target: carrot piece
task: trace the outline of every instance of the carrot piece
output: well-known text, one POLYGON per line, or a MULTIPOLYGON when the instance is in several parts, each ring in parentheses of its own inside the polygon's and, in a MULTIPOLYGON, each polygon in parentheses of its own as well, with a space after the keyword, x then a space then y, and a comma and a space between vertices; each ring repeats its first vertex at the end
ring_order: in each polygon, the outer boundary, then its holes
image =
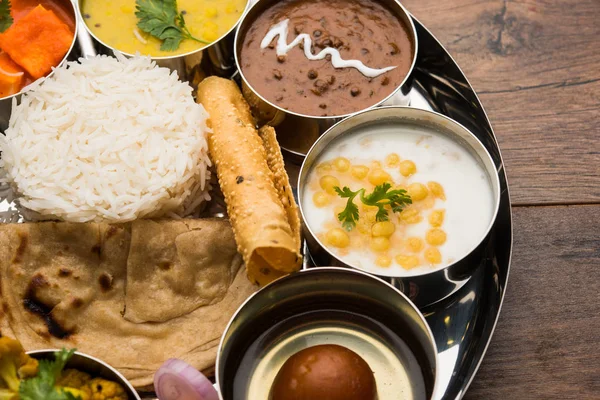
POLYGON ((13 61, 25 69, 33 78, 37 79, 46 75, 51 71, 52 67, 57 66, 70 48, 74 35, 66 24, 61 21, 53 11, 45 9, 42 5, 38 5, 24 17, 14 23, 10 28, 0 35, 0 48, 10 55, 13 61))
POLYGON ((23 85, 25 73, 18 65, 14 63, 6 53, 0 51, 0 98, 9 96, 19 92, 23 85))

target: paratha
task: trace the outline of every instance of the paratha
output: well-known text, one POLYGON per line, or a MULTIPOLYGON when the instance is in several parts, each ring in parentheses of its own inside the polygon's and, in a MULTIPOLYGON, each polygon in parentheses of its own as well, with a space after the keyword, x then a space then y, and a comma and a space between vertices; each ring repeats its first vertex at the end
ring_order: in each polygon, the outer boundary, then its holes
MULTIPOLYGON (((207 371, 213 369, 219 339, 229 319, 237 308, 257 288, 246 279, 244 268, 223 264, 219 285, 223 286, 204 298, 197 293, 194 301, 182 301, 176 289, 180 284, 164 285, 167 279, 136 281, 133 287, 141 293, 128 295, 133 300, 134 315, 155 304, 162 319, 174 317, 163 322, 135 323, 124 319, 128 268, 153 274, 155 266, 135 265, 134 260, 146 260, 138 252, 152 253, 157 243, 149 242, 147 246, 132 244, 132 238, 143 237, 140 230, 148 229, 148 223, 139 221, 123 226, 94 223, 80 224, 57 222, 0 225, 0 285, 2 300, 2 313, 0 317, 0 332, 13 335, 29 350, 46 348, 75 347, 80 351, 100 358, 119 370, 138 388, 151 384, 154 372, 167 359, 173 357, 181 358, 200 370, 207 371), (149 286, 157 282, 156 292, 146 297, 148 305, 142 308, 136 303, 143 300, 149 286), (169 307, 176 308, 181 305, 189 311, 179 316, 179 310, 169 311, 169 307)), ((202 240, 210 241, 228 229, 229 235, 218 236, 222 246, 230 249, 227 256, 234 262, 236 253, 231 229, 227 221, 201 220, 192 223, 177 221, 158 221, 153 229, 164 231, 163 242, 170 243, 177 242, 177 238, 204 225, 202 240)), ((178 274, 177 279, 195 279, 198 287, 202 287, 202 281, 213 273, 203 274, 202 269, 211 267, 197 262, 195 277, 178 274)), ((178 268, 176 259, 171 268, 178 268)))
POLYGON ((163 322, 186 314, 201 306, 218 303, 224 298, 242 263, 241 257, 237 252, 233 234, 230 228, 217 220, 186 219, 164 223, 149 220, 140 220, 135 223, 132 232, 130 251, 127 263, 126 307, 124 317, 133 322, 163 322))

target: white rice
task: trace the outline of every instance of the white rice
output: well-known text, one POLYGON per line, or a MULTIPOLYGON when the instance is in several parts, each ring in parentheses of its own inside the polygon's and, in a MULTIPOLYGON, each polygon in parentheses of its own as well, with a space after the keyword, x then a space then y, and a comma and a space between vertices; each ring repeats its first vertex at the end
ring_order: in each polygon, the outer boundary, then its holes
POLYGON ((206 139, 208 115, 202 106, 193 100, 191 86, 180 81, 176 73, 156 66, 150 59, 138 56, 132 58, 100 56, 68 63, 55 71, 52 77, 23 96, 21 104, 13 103, 13 112, 5 135, 0 135, 3 173, 0 183, 9 183, 18 204, 45 219, 49 217, 74 222, 98 221, 125 222, 144 217, 185 216, 197 209, 209 198, 210 163, 206 139))

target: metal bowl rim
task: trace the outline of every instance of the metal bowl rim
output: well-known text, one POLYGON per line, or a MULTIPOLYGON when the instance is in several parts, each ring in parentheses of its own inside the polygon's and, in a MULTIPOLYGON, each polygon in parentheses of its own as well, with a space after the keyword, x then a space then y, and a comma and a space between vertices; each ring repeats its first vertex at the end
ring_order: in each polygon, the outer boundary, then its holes
MULTIPOLYGON (((498 216, 501 197, 501 192, 499 175, 493 159, 484 144, 468 129, 463 125, 456 121, 442 114, 435 111, 420 109, 408 106, 385 106, 377 108, 365 110, 351 116, 338 122, 330 128, 318 138, 308 151, 300 169, 297 186, 298 194, 298 203, 302 219, 306 228, 320 247, 329 254, 332 258, 345 265, 351 268, 381 277, 407 279, 418 277, 422 277, 427 278, 442 271, 446 272, 454 266, 464 260, 477 249, 490 233, 498 216), (314 152, 316 147, 330 135, 340 129, 338 126, 351 119, 367 113, 376 113, 385 111, 387 110, 396 110, 402 112, 406 110, 413 110, 429 114, 450 124, 467 133, 477 144, 484 151, 485 157, 494 167, 495 173, 493 177, 490 176, 490 184, 494 201, 494 207, 492 216, 486 229, 479 240, 460 258, 443 267, 433 269, 432 271, 418 274, 406 275, 387 275, 384 273, 374 273, 363 268, 352 265, 339 257, 320 241, 306 221, 305 215, 302 203, 303 203, 303 183, 312 166, 308 166, 306 161, 311 153, 314 152)), ((356 128, 354 127, 349 130, 344 131, 337 134, 333 141, 356 128)), ((316 158, 321 154, 328 145, 327 145, 317 154, 316 158)), ((377 118, 373 118, 369 121, 375 121, 377 118)), ((490 175, 486 167, 486 173, 490 175)), ((418 124, 418 119, 414 121, 418 124)))
POLYGON ((217 39, 209 44, 205 45, 204 47, 181 54, 169 56, 156 56, 144 55, 140 53, 132 54, 117 49, 112 46, 108 45, 97 37, 91 30, 85 20, 82 13, 81 6, 80 6, 83 1, 92 1, 90 0, 72 0, 76 3, 77 15, 82 22, 87 32, 93 39, 113 52, 117 52, 128 57, 134 57, 138 55, 144 56, 156 61, 163 60, 169 60, 181 58, 189 56, 208 49, 212 47, 222 40, 233 31, 237 28, 246 12, 251 7, 252 0, 247 0, 246 5, 239 17, 227 32, 217 39))
MULTIPOLYGON (((391 0, 397 5, 408 21, 408 30, 414 45, 413 59, 410 67, 403 80, 390 94, 380 101, 370 106, 360 110, 342 115, 320 116, 315 116, 302 114, 285 109, 271 102, 263 97, 249 82, 244 75, 238 53, 238 41, 241 40, 240 29, 237 30, 234 41, 234 54, 237 70, 243 81, 254 94, 267 104, 281 112, 303 118, 324 120, 329 119, 336 119, 349 117, 380 106, 395 96, 406 84, 413 74, 417 61, 419 45, 417 31, 412 16, 405 7, 401 4, 399 0, 391 0)), ((239 26, 243 24, 249 14, 256 6, 260 4, 262 0, 259 0, 246 10, 241 19, 239 26)))
POLYGON ((280 284, 285 284, 285 281, 310 274, 314 274, 330 272, 339 273, 346 273, 360 276, 382 284, 393 290, 397 294, 415 311, 421 323, 425 326, 429 344, 433 346, 434 353, 433 366, 435 370, 433 377, 434 383, 432 393, 432 400, 439 389, 438 373, 439 362, 437 345, 432 331, 423 314, 409 298, 397 288, 377 276, 361 270, 341 267, 328 266, 310 269, 304 269, 299 271, 276 279, 250 295, 236 310, 227 324, 220 339, 217 351, 217 356, 215 368, 215 378, 218 395, 220 400, 224 400, 220 388, 221 386, 219 369, 220 365, 225 336, 229 332, 234 321, 242 310, 260 293, 269 290, 274 286, 280 284))
MULTIPOLYGON (((141 400, 138 393, 128 380, 117 370, 113 367, 105 362, 97 358, 82 352, 76 351, 75 350, 74 354, 92 361, 93 362, 99 364, 108 369, 113 373, 121 380, 120 384, 127 386, 136 397, 139 400, 141 400)), ((61 350, 59 349, 41 349, 37 350, 27 351, 26 354, 31 355, 38 355, 46 353, 50 354, 54 354, 56 352, 61 350)))
MULTIPOLYGON (((457 398, 458 400, 464 396, 474 379, 482 363, 496 328, 503 305, 509 279, 514 245, 514 227, 512 215, 512 207, 510 201, 510 186, 508 183, 509 178, 504 172, 505 189, 508 199, 507 208, 509 216, 510 232, 510 243, 507 262, 505 284, 499 304, 497 316, 496 314, 491 331, 483 350, 481 356, 467 382, 463 383, 463 388, 462 395, 457 398)), ((482 103, 478 95, 470 83, 469 79, 454 58, 431 32, 428 28, 415 18, 420 27, 428 33, 449 58, 448 64, 456 66, 467 83, 469 88, 475 96, 478 105, 480 106, 486 122, 490 129, 502 168, 506 167, 502 156, 502 152, 500 147, 492 125, 482 103)))
POLYGON ((18 92, 9 96, 4 97, 0 97, 0 101, 10 101, 18 96, 25 94, 35 87, 39 85, 52 76, 57 68, 61 67, 67 60, 75 45, 77 43, 78 37, 77 33, 80 28, 80 20, 78 17, 78 12, 77 7, 73 1, 69 0, 62 0, 62 2, 68 4, 73 12, 74 20, 74 26, 73 39, 69 48, 65 55, 57 65, 52 68, 51 72, 47 74, 47 75, 37 79, 28 85, 24 87, 18 92))

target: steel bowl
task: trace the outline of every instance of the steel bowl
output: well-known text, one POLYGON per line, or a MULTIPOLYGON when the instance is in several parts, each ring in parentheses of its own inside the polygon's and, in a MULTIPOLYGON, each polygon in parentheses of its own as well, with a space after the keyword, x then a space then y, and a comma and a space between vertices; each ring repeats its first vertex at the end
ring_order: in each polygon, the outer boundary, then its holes
MULTIPOLYGON (((131 384, 114 368, 102 361, 89 355, 76 351, 68 362, 65 368, 73 368, 88 373, 93 377, 100 377, 120 384, 125 390, 128 396, 129 400, 142 400, 131 384)), ((43 350, 28 351, 27 354, 36 359, 41 360, 43 359, 54 360, 54 353, 59 350, 45 349, 43 350)))
POLYGON ((417 306, 421 307, 434 303, 447 297, 464 285, 479 266, 484 265, 491 243, 491 229, 497 216, 500 202, 500 186, 498 174, 494 162, 483 144, 468 130, 458 123, 438 113, 410 107, 383 107, 362 112, 340 122, 321 136, 309 151, 301 168, 298 183, 298 193, 299 205, 304 224, 303 229, 312 261, 317 266, 335 265, 359 270, 362 268, 347 263, 331 251, 319 239, 307 223, 303 201, 303 195, 309 174, 320 155, 334 140, 345 135, 351 135, 355 130, 365 127, 373 129, 380 124, 396 124, 400 126, 407 124, 424 126, 448 137, 471 153, 488 175, 493 197, 493 212, 484 234, 476 244, 461 258, 443 268, 419 275, 407 276, 389 276, 382 273, 376 275, 391 284, 407 295, 417 306))
MULTIPOLYGON (((311 145, 316 141, 318 137, 334 125, 351 114, 324 117, 299 114, 282 108, 264 98, 252 85, 246 78, 241 67, 240 54, 245 35, 254 20, 278 0, 258 0, 244 15, 237 31, 235 38, 234 48, 235 59, 242 82, 242 90, 251 107, 259 125, 270 125, 276 128, 279 144, 290 161, 301 163, 311 145)), ((383 100, 366 109, 382 106, 403 105, 409 105, 410 101, 409 95, 414 79, 414 68, 416 64, 418 49, 418 39, 415 26, 410 15, 398 0, 374 0, 388 6, 406 26, 411 40, 414 46, 412 63, 408 73, 396 90, 383 100)))
MULTIPOLYGON (((0 98, 0 132, 3 132, 7 129, 12 111, 13 103, 20 104, 21 96, 30 89, 31 85, 29 85, 21 90, 19 93, 6 97, 0 98)), ((74 36, 69 49, 64 57, 56 67, 59 67, 72 57, 73 51, 75 47, 75 43, 77 42, 78 32, 80 28, 80 22, 77 16, 77 12, 74 3, 70 0, 57 0, 62 4, 66 5, 65 9, 71 11, 73 16, 75 29, 74 36)), ((37 84, 49 77, 53 75, 54 71, 53 69, 47 76, 40 78, 33 83, 37 84)))
MULTIPOLYGON (((238 20, 228 31, 215 41, 206 47, 180 55, 151 57, 159 66, 168 68, 177 72, 180 79, 188 81, 195 90, 202 80, 213 75, 230 78, 236 74, 237 69, 233 49, 236 29, 246 11, 251 5, 253 0, 248 0, 245 9, 238 20)), ((128 57, 135 55, 123 52, 106 44, 89 29, 81 11, 82 2, 92 0, 77 0, 77 9, 81 25, 85 27, 88 34, 92 37, 93 47, 87 46, 87 56, 95 54, 93 53, 112 55, 118 52, 128 57)))
MULTIPOLYGON (((330 267, 306 270, 278 279, 252 295, 235 313, 224 332, 219 347, 216 366, 216 380, 221 400, 245 400, 256 397, 249 393, 242 395, 238 391, 251 390, 245 387, 257 369, 247 368, 246 362, 257 363, 265 354, 258 350, 258 356, 254 356, 254 349, 279 345, 302 324, 296 324, 297 318, 304 318, 306 326, 318 325, 323 321, 329 322, 340 317, 320 317, 320 311, 347 316, 358 333, 370 328, 358 321, 371 321, 384 327, 401 339, 406 347, 386 343, 397 358, 402 360, 402 370, 409 371, 408 362, 402 356, 403 349, 408 348, 417 360, 414 367, 423 378, 425 398, 434 399, 438 363, 436 345, 431 331, 422 314, 400 291, 382 280, 360 271, 330 267)), ((263 374, 257 373, 260 378, 260 384, 270 390, 270 383, 263 374)), ((301 347, 309 347, 315 336, 306 336, 301 347)), ((384 339, 385 333, 376 332, 384 339)))

